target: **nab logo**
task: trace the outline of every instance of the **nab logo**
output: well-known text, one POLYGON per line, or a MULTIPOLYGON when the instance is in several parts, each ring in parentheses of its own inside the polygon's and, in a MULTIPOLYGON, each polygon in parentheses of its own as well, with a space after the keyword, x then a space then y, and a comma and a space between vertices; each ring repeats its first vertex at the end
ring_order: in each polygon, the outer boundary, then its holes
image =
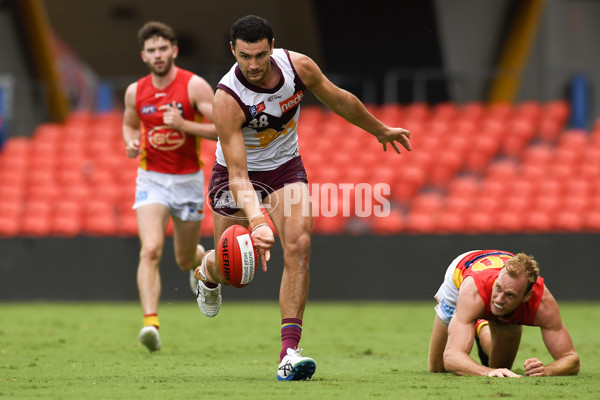
POLYGON ((156 110, 156 106, 152 105, 145 105, 147 106, 142 106, 141 110, 141 114, 142 114, 146 115, 155 113, 157 109, 156 110))
POLYGON ((301 91, 296 92, 294 95, 283 101, 279 103, 282 114, 290 110, 299 105, 302 100, 303 96, 303 91, 299 90, 301 91))
POLYGON ((265 110, 266 108, 266 107, 263 101, 257 105, 250 106, 250 113, 252 117, 254 117, 259 113, 265 110))

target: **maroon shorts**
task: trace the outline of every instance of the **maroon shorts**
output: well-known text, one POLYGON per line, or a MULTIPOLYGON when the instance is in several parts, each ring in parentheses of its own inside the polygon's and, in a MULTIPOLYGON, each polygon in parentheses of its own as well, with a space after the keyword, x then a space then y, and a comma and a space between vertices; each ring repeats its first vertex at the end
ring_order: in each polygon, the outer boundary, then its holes
MULTIPOLYGON (((271 193, 284 187, 285 185, 297 182, 308 183, 307 176, 301 157, 297 156, 273 170, 267 171, 248 171, 249 178, 261 202, 271 193)), ((229 191, 229 177, 227 168, 215 162, 210 179, 208 194, 209 198, 209 204, 212 210, 221 215, 227 216, 232 215, 241 210, 235 203, 229 191)))

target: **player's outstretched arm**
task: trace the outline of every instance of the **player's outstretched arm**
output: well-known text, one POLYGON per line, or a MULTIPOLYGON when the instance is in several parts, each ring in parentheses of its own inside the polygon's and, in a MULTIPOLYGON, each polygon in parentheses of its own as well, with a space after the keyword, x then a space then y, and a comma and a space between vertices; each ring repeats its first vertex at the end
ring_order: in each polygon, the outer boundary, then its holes
POLYGON ((334 112, 355 125, 374 135, 383 147, 386 152, 388 143, 397 153, 401 152, 398 144, 408 151, 412 150, 410 142, 410 131, 397 127, 389 127, 370 114, 362 102, 355 96, 349 92, 338 87, 328 80, 314 61, 301 53, 289 52, 292 62, 298 74, 307 87, 311 90, 320 101, 334 112))
POLYGON ((554 359, 552 363, 545 365, 538 358, 532 358, 525 360, 524 365, 525 371, 525 375, 532 376, 577 375, 580 369, 580 363, 578 355, 575 350, 569 333, 563 323, 561 319, 558 305, 549 290, 545 287, 542 299, 536 315, 535 325, 540 326, 542 337, 545 344, 548 350, 554 359))

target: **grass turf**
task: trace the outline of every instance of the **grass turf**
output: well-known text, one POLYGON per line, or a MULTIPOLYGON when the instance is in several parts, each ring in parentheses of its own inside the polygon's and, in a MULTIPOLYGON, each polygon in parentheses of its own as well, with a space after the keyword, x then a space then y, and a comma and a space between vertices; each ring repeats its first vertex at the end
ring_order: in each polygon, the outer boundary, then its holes
MULTIPOLYGON (((600 318, 600 303, 561 303, 561 313, 581 358, 582 371, 575 377, 521 378, 458 377, 448 374, 431 374, 427 372, 427 351, 433 316, 432 303, 384 302, 350 303, 308 302, 301 346, 317 363, 317 370, 312 380, 304 382, 278 382, 275 377, 280 347, 278 304, 262 302, 225 302, 218 317, 210 319, 203 316, 192 298, 189 303, 163 303, 160 308, 162 351, 151 354, 136 340, 141 324, 141 312, 138 303, 0 303, 0 399, 293 399, 481 399, 497 397, 583 399, 599 398, 600 342, 597 322, 600 318)), ((526 328, 514 370, 521 373, 523 359, 535 356, 547 363, 552 360, 543 344, 538 328, 526 328)))

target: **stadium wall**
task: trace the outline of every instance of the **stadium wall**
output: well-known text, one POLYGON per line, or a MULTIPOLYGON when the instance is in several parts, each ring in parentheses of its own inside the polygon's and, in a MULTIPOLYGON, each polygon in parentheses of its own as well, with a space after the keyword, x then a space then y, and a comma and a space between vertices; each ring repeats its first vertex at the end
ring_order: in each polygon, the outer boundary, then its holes
MULTIPOLYGON (((596 249, 599 237, 593 234, 567 234, 528 235, 524 235, 394 236, 315 236, 312 247, 310 300, 431 300, 442 281, 445 269, 456 256, 468 250, 494 248, 531 254, 539 261, 542 275, 557 300, 600 300, 597 283, 600 279, 596 249)), ((137 300, 136 275, 139 246, 137 238, 81 238, 69 239, 56 238, 34 239, 0 239, 0 301, 60 300, 65 301, 85 301, 89 300, 120 301, 137 300)), ((244 289, 224 288, 224 298, 231 300, 277 300, 282 265, 282 253, 278 243, 272 254, 268 273, 258 271, 254 282, 244 289)), ((162 300, 193 300, 188 284, 188 277, 174 265, 172 240, 167 240, 161 270, 163 287, 162 300)), ((204 244, 211 247, 213 241, 203 240, 204 244)))

